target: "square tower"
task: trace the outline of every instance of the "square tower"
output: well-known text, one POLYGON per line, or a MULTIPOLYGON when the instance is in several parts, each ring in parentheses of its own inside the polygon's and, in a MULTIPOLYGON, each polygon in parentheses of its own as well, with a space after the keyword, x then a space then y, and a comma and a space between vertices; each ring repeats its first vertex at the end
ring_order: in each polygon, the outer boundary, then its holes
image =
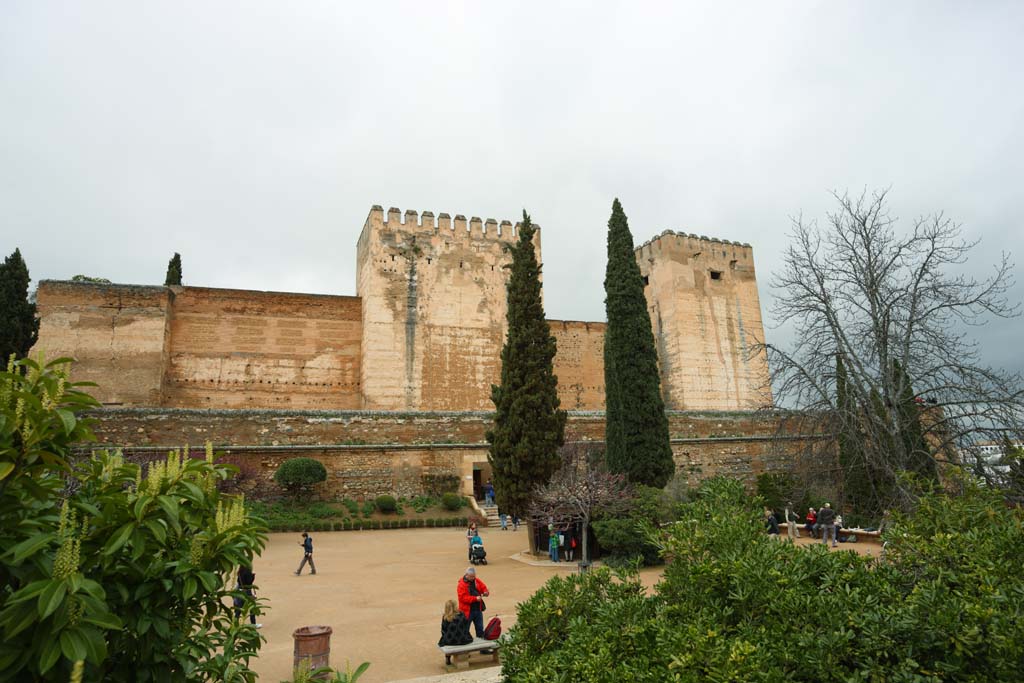
POLYGON ((659 360, 663 397, 668 410, 754 410, 772 404, 767 359, 763 352, 750 355, 750 345, 763 343, 765 339, 751 245, 702 236, 666 231, 634 250, 645 283, 645 291, 659 360))
MULTIPOLYGON (((517 237, 517 228, 510 223, 442 214, 405 212, 393 207, 386 214, 380 206, 373 206, 366 220, 357 246, 357 294, 362 300, 362 378, 363 408, 370 410, 492 410, 490 387, 500 379, 500 354, 506 331, 506 288, 511 260, 509 248, 517 237)), ((536 238, 539 259, 539 231, 536 238)))

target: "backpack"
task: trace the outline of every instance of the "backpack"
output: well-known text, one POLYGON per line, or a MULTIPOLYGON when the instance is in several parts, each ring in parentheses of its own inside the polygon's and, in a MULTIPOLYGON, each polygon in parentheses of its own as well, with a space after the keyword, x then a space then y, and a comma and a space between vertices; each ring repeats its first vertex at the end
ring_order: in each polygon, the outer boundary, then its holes
POLYGON ((497 640, 501 635, 501 621, 499 617, 494 617, 487 624, 483 632, 484 639, 489 640, 497 640))

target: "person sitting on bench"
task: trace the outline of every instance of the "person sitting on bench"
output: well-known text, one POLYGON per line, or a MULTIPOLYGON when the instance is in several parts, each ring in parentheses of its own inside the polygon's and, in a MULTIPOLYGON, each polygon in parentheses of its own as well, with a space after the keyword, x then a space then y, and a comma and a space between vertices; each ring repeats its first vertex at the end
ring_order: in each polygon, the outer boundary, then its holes
POLYGON ((470 632, 470 622, 459 609, 455 600, 448 600, 445 604, 441 625, 441 636, 438 642, 438 646, 464 645, 472 642, 473 638, 470 632))

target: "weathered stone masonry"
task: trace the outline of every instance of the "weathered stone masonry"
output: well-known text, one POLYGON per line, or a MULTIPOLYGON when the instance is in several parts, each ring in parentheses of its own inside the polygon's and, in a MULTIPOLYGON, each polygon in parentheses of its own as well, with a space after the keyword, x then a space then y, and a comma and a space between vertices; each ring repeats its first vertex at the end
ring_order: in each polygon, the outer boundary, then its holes
MULTIPOLYGON (((355 411, 333 412, 141 409, 106 409, 93 412, 100 446, 163 450, 212 441, 219 449, 244 456, 259 464, 262 492, 275 492, 270 478, 282 460, 300 455, 322 460, 330 472, 325 497, 361 497, 393 492, 415 494, 423 474, 454 474, 462 479, 466 493, 471 492, 473 464, 486 460, 485 433, 494 416, 484 412, 383 412, 355 411)), ((780 453, 800 435, 780 435, 778 420, 769 413, 735 412, 670 412, 670 430, 677 469, 691 484, 716 474, 727 474, 751 483, 759 473, 785 465, 780 453)), ((604 414, 589 412, 572 412, 567 425, 567 441, 603 441, 604 414)))
MULTIPOLYGON (((500 351, 506 332, 506 288, 511 246, 519 228, 511 222, 373 207, 370 211, 356 245, 357 297, 190 287, 165 287, 43 281, 36 295, 42 324, 35 352, 76 358, 73 379, 96 382, 95 395, 108 409, 98 412, 101 441, 126 447, 164 449, 208 440, 259 461, 266 481, 280 460, 302 453, 324 460, 332 473, 328 495, 373 495, 387 491, 412 492, 423 473, 459 474, 468 493, 475 471, 487 467, 484 434, 490 419, 490 388, 500 376, 500 351)), ((774 461, 781 444, 773 418, 752 411, 771 404, 766 358, 746 353, 747 346, 764 338, 751 246, 667 231, 636 248, 657 345, 665 404, 670 411, 677 468, 692 478, 723 471, 749 480, 774 461)), ((571 411, 569 439, 603 440, 604 322, 550 320, 558 351, 554 362, 562 407, 571 411)), ((533 239, 540 259, 540 229, 533 239)))

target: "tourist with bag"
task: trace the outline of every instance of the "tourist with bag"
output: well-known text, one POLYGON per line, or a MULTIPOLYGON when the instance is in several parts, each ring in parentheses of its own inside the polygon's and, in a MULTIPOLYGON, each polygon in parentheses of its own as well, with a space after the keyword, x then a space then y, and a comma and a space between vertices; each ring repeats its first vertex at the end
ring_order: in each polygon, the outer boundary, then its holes
POLYGON ((487 609, 483 598, 489 596, 489 590, 482 580, 477 579, 475 567, 469 566, 458 584, 457 591, 459 608, 462 613, 475 627, 476 637, 484 638, 484 629, 483 612, 487 609))

